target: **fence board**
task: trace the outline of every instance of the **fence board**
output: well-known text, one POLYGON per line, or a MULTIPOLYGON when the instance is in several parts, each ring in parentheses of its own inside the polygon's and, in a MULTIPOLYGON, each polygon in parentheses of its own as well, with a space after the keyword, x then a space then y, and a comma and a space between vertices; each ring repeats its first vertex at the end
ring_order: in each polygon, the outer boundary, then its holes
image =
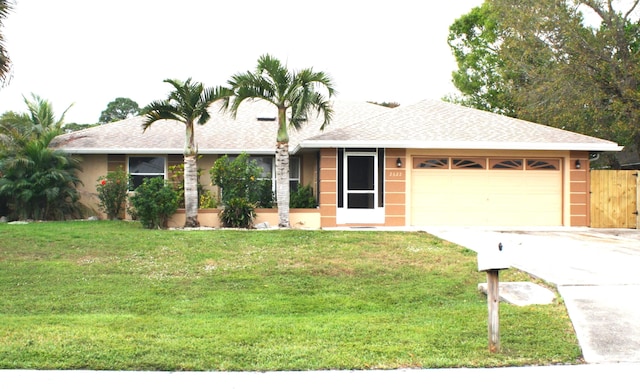
POLYGON ((638 228, 638 217, 636 213, 638 202, 638 171, 592 170, 590 179, 591 187, 591 227, 598 228, 638 228))

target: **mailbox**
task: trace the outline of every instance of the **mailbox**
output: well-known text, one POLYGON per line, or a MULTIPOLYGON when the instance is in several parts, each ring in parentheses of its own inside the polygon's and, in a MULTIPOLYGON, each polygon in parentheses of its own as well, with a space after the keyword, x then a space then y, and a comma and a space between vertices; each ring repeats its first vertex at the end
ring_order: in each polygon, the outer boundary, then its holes
POLYGON ((488 324, 489 350, 493 353, 500 351, 499 312, 499 271, 510 268, 510 263, 507 252, 501 242, 497 246, 492 249, 488 248, 479 252, 477 258, 479 271, 486 272, 487 276, 488 324))
POLYGON ((507 252, 501 242, 493 249, 486 249, 479 252, 477 257, 478 267, 478 271, 502 270, 507 269, 511 267, 510 261, 508 255, 508 250, 507 252))

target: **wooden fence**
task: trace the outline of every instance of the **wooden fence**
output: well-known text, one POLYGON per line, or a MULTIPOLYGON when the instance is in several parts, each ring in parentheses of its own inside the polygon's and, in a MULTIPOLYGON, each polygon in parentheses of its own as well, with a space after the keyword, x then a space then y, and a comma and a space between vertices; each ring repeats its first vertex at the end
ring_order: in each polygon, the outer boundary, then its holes
POLYGON ((638 183, 639 179, 638 175, 638 171, 624 170, 592 170, 590 178, 591 202, 590 222, 592 228, 640 228, 640 221, 638 217, 638 206, 639 202, 638 183))

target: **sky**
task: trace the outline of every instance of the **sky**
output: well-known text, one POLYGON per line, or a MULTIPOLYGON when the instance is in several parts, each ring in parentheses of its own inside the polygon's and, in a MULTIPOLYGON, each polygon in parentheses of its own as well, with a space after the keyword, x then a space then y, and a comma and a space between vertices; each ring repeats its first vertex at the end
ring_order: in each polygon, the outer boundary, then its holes
POLYGON ((233 0, 221 1, 199 0, 120 0, 98 1, 76 0, 17 0, 13 10, 4 22, 3 31, 6 48, 13 63, 12 80, 0 92, 0 113, 8 111, 26 112, 24 98, 35 94, 51 102, 58 116, 71 105, 65 116, 65 123, 96 123, 109 102, 118 97, 131 98, 142 107, 152 101, 166 98, 172 86, 162 81, 167 78, 184 80, 190 77, 208 86, 224 85, 233 74, 255 69, 258 58, 267 53, 277 57, 291 70, 307 68, 328 73, 336 84, 337 99, 360 101, 395 102, 405 105, 425 99, 439 99, 456 91, 451 82, 451 74, 456 68, 455 60, 447 43, 448 28, 456 19, 482 4, 483 0, 455 0, 427 2, 412 0, 381 1, 339 0, 233 0))

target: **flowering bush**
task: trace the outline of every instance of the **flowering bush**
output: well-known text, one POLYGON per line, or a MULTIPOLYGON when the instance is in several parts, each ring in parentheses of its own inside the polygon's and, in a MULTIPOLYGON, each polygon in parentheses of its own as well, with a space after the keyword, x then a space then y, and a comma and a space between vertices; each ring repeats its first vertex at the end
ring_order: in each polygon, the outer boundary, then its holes
POLYGON ((130 180, 130 176, 119 167, 116 171, 110 172, 105 176, 99 177, 98 180, 97 190, 99 199, 100 200, 99 207, 107 216, 109 220, 121 219, 124 215, 124 211, 126 207, 126 201, 130 180))

